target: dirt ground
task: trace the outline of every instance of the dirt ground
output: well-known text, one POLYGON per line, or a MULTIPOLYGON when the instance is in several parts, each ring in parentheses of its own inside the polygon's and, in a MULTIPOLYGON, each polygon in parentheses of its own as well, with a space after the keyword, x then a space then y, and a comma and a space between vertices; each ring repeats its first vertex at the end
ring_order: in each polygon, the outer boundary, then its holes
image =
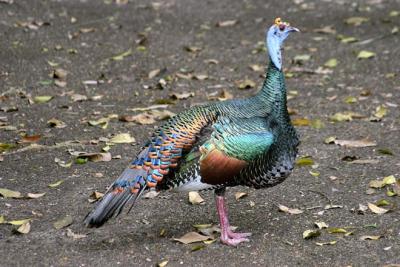
POLYGON ((393 175, 400 180, 399 142, 400 52, 400 2, 388 0, 345 1, 273 0, 220 1, 172 0, 153 2, 144 0, 112 1, 0 0, 0 138, 3 154, 0 158, 0 187, 21 192, 24 196, 28 193, 47 193, 38 199, 0 198, 0 214, 7 221, 30 218, 31 230, 26 234, 16 233, 18 227, 6 223, 0 224, 0 266, 154 266, 166 260, 169 266, 381 266, 400 263, 400 196, 387 196, 386 191, 397 189, 392 184, 380 189, 370 189, 370 181, 393 175), (124 214, 98 229, 86 229, 81 222, 93 205, 88 200, 94 190, 103 192, 130 161, 154 128, 162 122, 141 125, 112 118, 105 129, 87 123, 113 114, 133 116, 142 112, 131 109, 171 102, 170 93, 194 92, 194 96, 174 101, 166 109, 176 113, 196 104, 209 101, 210 96, 225 90, 237 98, 252 95, 261 87, 263 70, 250 65, 266 66, 267 60, 263 46, 265 30, 278 15, 300 29, 301 33, 290 37, 285 45, 284 62, 289 93, 288 105, 293 112, 301 139, 300 156, 312 156, 314 166, 298 166, 287 180, 278 186, 268 189, 230 188, 228 194, 231 222, 241 230, 253 232, 251 241, 234 248, 223 245, 218 241, 211 244, 183 244, 172 240, 194 230, 193 224, 218 224, 212 192, 202 192, 205 205, 190 205, 186 193, 163 192, 154 199, 142 199, 130 214, 124 214), (112 146, 109 152, 118 158, 105 162, 90 162, 64 167, 55 162, 55 157, 67 162, 76 158, 67 151, 100 152, 105 145, 102 141, 117 133, 130 133, 138 142, 112 146), (348 147, 323 143, 331 135, 340 140, 371 140, 368 147, 348 147), (316 229, 316 221, 327 223, 330 228, 320 230, 321 236, 303 240, 303 231, 316 229), (390 203, 382 207, 389 212, 379 215, 366 208, 368 203, 383 204, 382 198, 390 203), (331 122, 334 113, 354 112, 352 121, 331 122), (67 215, 74 219, 71 225, 58 230, 52 224, 67 215), (279 211, 278 204, 305 211, 296 215, 279 211), (256 87, 240 90, 237 84, 246 79, 256 82, 256 87), (54 118, 66 123, 64 128, 50 127, 47 121, 54 118), (371 58, 358 60, 357 56, 362 49, 375 53, 371 58), (235 192, 247 192, 247 197, 235 200, 235 192), (67 76, 60 72, 54 80, 54 69, 66 69, 67 76), (337 67, 333 62, 329 67, 323 65, 330 59, 336 59, 337 67), (54 96, 50 101, 40 98, 34 99, 38 96, 54 96), (47 186, 61 180, 61 184, 51 188, 47 186), (83 234, 82 238, 74 237, 70 233, 83 234), (89 97, 79 101, 77 94, 89 97), (325 205, 336 205, 331 210, 325 205), (16 145, 13 149, 4 144, 16 145))

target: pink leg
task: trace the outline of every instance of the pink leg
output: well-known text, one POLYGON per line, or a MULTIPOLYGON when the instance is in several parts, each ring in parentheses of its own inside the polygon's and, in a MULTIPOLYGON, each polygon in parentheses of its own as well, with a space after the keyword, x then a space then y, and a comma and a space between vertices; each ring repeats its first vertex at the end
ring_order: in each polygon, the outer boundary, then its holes
POLYGON ((227 210, 225 206, 225 199, 223 195, 216 195, 216 204, 221 226, 221 242, 225 244, 235 246, 242 242, 247 242, 250 240, 245 237, 249 237, 252 233, 234 233, 230 228, 230 226, 228 218, 228 214, 227 210))

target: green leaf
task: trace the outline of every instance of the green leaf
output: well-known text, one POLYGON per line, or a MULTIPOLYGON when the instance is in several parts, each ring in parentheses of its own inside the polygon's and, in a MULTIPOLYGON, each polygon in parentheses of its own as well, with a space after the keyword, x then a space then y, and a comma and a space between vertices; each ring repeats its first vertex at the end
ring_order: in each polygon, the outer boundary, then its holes
POLYGON ((39 81, 39 85, 45 86, 48 85, 52 85, 53 84, 53 80, 41 80, 43 81, 39 81))
POLYGON ((21 198, 23 197, 21 193, 17 191, 10 190, 5 188, 0 188, 0 195, 1 195, 5 198, 21 198))
POLYGON ((15 220, 9 221, 6 223, 17 226, 19 225, 22 225, 26 223, 31 221, 31 219, 21 219, 19 220, 15 220))
POLYGON ((53 188, 57 187, 63 183, 64 181, 65 180, 60 180, 56 182, 48 185, 48 187, 53 188))
POLYGON ((341 39, 342 44, 343 43, 347 43, 345 44, 349 43, 353 43, 358 41, 358 39, 354 37, 345 37, 341 39))
POLYGON ((344 101, 348 104, 352 104, 357 102, 357 98, 353 96, 350 96, 346 97, 344 101))
POLYGON ((369 51, 363 50, 359 52, 357 56, 358 59, 366 59, 371 58, 376 56, 376 53, 369 51))
POLYGON ((112 60, 116 61, 120 61, 124 59, 126 57, 132 55, 132 49, 130 49, 124 52, 119 54, 112 57, 112 60))
POLYGON ((327 229, 328 233, 335 234, 333 233, 338 233, 345 234, 349 232, 343 228, 340 228, 332 227, 327 229))
POLYGON ((378 151, 378 153, 385 155, 389 155, 393 156, 394 154, 390 149, 386 148, 380 148, 376 150, 378 151))
POLYGON ((303 166, 309 166, 314 164, 314 163, 313 159, 309 156, 304 156, 306 157, 301 157, 296 160, 296 165, 300 167, 303 166))
POLYGON ((324 63, 324 66, 330 68, 335 68, 338 64, 338 60, 336 58, 332 58, 330 59, 324 63))
POLYGON ((45 96, 38 96, 34 97, 33 101, 36 103, 45 103, 50 101, 53 97, 54 96, 43 95, 45 96))
POLYGON ((16 147, 16 145, 12 144, 4 143, 0 143, 0 152, 8 151, 9 150, 16 147))
POLYGON ((378 201, 375 203, 377 206, 385 206, 390 205, 390 202, 384 199, 382 199, 378 201))
POLYGON ((75 159, 75 163, 78 164, 82 165, 83 164, 87 163, 88 162, 88 158, 86 157, 79 157, 75 159))
POLYGON ((330 136, 326 138, 325 137, 324 142, 326 144, 334 144, 336 139, 336 137, 334 136, 330 136))

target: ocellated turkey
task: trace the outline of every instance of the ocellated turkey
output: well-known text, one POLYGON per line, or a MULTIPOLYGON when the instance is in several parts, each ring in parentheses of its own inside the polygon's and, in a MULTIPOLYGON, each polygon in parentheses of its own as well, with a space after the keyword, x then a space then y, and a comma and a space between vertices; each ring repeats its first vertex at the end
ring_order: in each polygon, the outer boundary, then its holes
POLYGON ((89 226, 101 226, 110 218, 119 214, 128 203, 134 204, 146 190, 153 188, 157 190, 176 189, 186 191, 215 190, 216 204, 221 226, 221 242, 230 245, 235 245, 248 240, 249 233, 236 233, 231 231, 224 196, 225 188, 241 185, 257 188, 271 187, 280 183, 290 174, 293 168, 299 142, 298 136, 292 124, 287 110, 285 81, 282 69, 282 57, 281 50, 284 40, 293 32, 299 31, 295 28, 277 18, 274 24, 266 31, 266 43, 270 61, 262 88, 257 95, 244 99, 238 99, 198 106, 180 113, 169 120, 157 130, 132 162, 112 185, 96 206, 85 218, 85 223, 89 226))

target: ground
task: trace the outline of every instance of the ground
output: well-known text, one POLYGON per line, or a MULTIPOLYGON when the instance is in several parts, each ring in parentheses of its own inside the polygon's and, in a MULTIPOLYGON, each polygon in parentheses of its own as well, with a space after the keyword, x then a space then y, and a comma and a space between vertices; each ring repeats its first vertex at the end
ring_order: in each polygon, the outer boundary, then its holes
POLYGON ((17 226, 0 223, 0 266, 150 266, 168 260, 168 266, 380 266, 400 263, 400 197, 385 195, 394 185, 371 191, 369 181, 392 175, 399 179, 399 98, 400 42, 398 30, 400 23, 400 2, 375 0, 355 1, 264 1, 260 0, 238 1, 110 1, 19 1, 1 0, 0 5, 0 138, 3 154, 0 158, 0 187, 21 192, 25 197, 27 193, 47 193, 38 199, 0 198, 0 213, 6 221, 31 218, 29 234, 16 233, 17 226), (224 90, 238 98, 255 94, 263 80, 263 71, 248 65, 266 66, 267 58, 263 46, 265 30, 278 15, 300 29, 301 33, 290 36, 285 45, 284 63, 289 93, 288 105, 291 110, 301 137, 300 156, 311 156, 314 166, 298 166, 284 183, 270 189, 258 190, 238 187, 229 189, 227 193, 232 224, 252 233, 251 242, 241 244, 236 248, 226 246, 217 241, 211 244, 183 244, 172 240, 194 230, 194 224, 218 224, 212 192, 201 192, 206 204, 190 205, 186 193, 163 192, 155 198, 141 200, 130 214, 124 214, 98 229, 86 229, 81 221, 94 204, 87 201, 94 190, 103 192, 139 150, 142 143, 161 121, 151 124, 128 123, 112 118, 105 129, 87 123, 111 115, 135 115, 141 112, 131 110, 170 101, 170 93, 194 92, 194 96, 173 101, 166 109, 176 113, 193 105, 210 101, 209 96, 224 90), (133 144, 117 144, 109 149, 112 156, 122 156, 105 162, 90 162, 64 167, 55 162, 55 157, 67 162, 76 158, 67 151, 100 152, 105 145, 103 139, 119 133, 130 133, 137 141, 133 144), (318 237, 303 239, 304 230, 316 230, 316 221, 324 222, 331 227, 343 228, 354 234, 330 233, 322 228, 318 237), (348 147, 323 143, 330 135, 342 140, 368 140, 376 142, 367 147, 348 147), (389 201, 388 212, 380 215, 362 207, 383 199, 389 201), (334 113, 347 111, 358 113, 351 121, 331 122, 334 113), (58 230, 52 224, 67 215, 74 219, 71 225, 58 230), (279 211, 278 204, 305 211, 296 215, 279 211), (54 117, 67 125, 63 128, 49 127, 47 122, 54 117), (357 56, 362 49, 376 54, 370 58, 358 60, 357 56), (54 78, 53 71, 60 68, 68 72, 66 77, 54 78), (249 89, 239 90, 240 83, 247 79, 256 83, 255 87, 247 81, 249 89), (54 96, 50 101, 34 102, 36 96, 54 96), (233 197, 235 192, 246 192, 247 196, 238 200, 233 197), (344 43, 343 36, 357 38, 358 42, 344 43), (324 66, 327 60, 337 59, 337 66, 324 66), (76 101, 76 94, 87 96, 88 100, 76 101), (71 232, 86 235, 82 238, 67 236, 71 232), (379 236, 379 240, 363 240, 366 236, 379 236), (61 184, 51 188, 47 185, 61 180, 61 184), (325 210, 328 203, 339 207, 325 210), (316 243, 331 242, 335 244, 321 246, 316 243), (367 162, 354 162, 354 157, 367 162), (13 149, 4 144, 14 144, 13 149))

